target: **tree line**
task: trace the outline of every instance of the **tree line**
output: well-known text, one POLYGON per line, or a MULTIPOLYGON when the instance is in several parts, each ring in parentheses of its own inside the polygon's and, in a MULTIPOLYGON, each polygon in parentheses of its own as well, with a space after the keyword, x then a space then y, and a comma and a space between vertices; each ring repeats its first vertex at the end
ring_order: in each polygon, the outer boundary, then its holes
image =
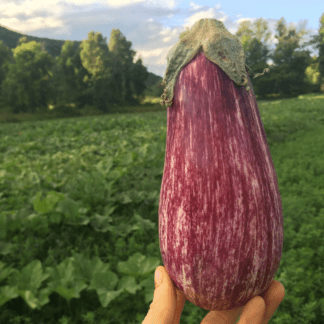
MULTIPOLYGON (((275 38, 278 40, 275 50, 271 50, 268 43, 272 33, 268 30, 268 23, 261 18, 257 20, 252 24, 248 21, 243 21, 235 34, 241 41, 246 55, 245 60, 246 65, 253 70, 249 73, 255 94, 261 99, 269 98, 268 95, 275 94, 279 94, 279 98, 286 98, 293 97, 303 94, 324 91, 324 14, 321 15, 319 34, 312 37, 311 41, 300 44, 303 36, 310 33, 303 28, 297 32, 295 28, 290 26, 288 30, 284 17, 277 21, 275 38), (310 52, 304 48, 310 45, 315 45, 319 50, 319 56, 311 57, 310 52), (265 68, 270 68, 270 72, 259 78, 253 78, 254 74, 258 73, 262 73, 265 68), (272 59, 273 65, 270 66, 266 63, 268 59, 272 59)), ((188 30, 180 34, 180 39, 187 34, 188 30)))
MULTIPOLYGON (((148 76, 147 68, 143 66, 141 58, 132 63, 136 52, 131 49, 132 43, 128 41, 118 29, 112 29, 109 42, 99 33, 90 32, 87 39, 82 41, 75 52, 73 41, 66 41, 62 47, 60 55, 54 59, 45 49, 45 43, 41 44, 34 41, 28 42, 26 37, 20 38, 16 48, 11 50, 0 40, 0 108, 9 107, 13 113, 26 112, 47 111, 49 106, 64 103, 74 103, 80 108, 86 105, 94 106, 104 112, 109 112, 110 107, 130 105, 138 105, 146 89, 145 81, 148 76)), ((250 73, 255 94, 260 98, 265 98, 270 94, 278 94, 282 97, 292 97, 302 94, 315 92, 324 91, 324 14, 321 15, 319 34, 312 37, 311 41, 301 45, 300 41, 308 32, 303 28, 298 31, 292 27, 287 28, 283 17, 277 23, 275 37, 278 41, 275 50, 271 51, 267 43, 271 35, 266 21, 261 18, 255 21, 253 25, 246 20, 241 23, 235 35, 239 37, 243 45, 246 57, 246 63, 254 73, 262 72, 266 68, 270 68, 270 72, 259 78, 253 79, 250 73), (310 45, 315 45, 319 50, 319 56, 310 57, 310 51, 304 48, 310 45), (273 60, 273 65, 269 66, 266 62, 269 58, 273 60)), ((163 89, 161 85, 156 93, 163 94, 163 89)), ((180 38, 186 33, 180 34, 180 38)))
POLYGON ((109 44, 101 33, 90 32, 87 39, 82 41, 76 52, 74 48, 74 42, 66 41, 63 46, 60 55, 54 59, 45 49, 45 43, 40 44, 34 41, 29 42, 26 37, 21 37, 15 49, 11 50, 0 40, 0 108, 9 107, 12 113, 44 111, 48 110, 49 105, 72 103, 76 104, 80 108, 88 104, 104 112, 109 112, 109 108, 114 106, 137 105, 143 97, 143 93, 146 88, 145 81, 149 75, 147 68, 143 66, 141 57, 134 64, 133 61, 136 52, 131 49, 132 43, 127 40, 118 29, 112 29, 109 44))
POLYGON ((251 79, 255 93, 264 98, 270 94, 279 94, 281 98, 297 96, 301 94, 312 93, 321 91, 324 92, 324 13, 320 18, 320 23, 319 34, 312 37, 310 41, 306 42, 302 45, 300 43, 304 35, 310 33, 303 28, 298 31, 292 26, 287 28, 285 20, 283 17, 276 23, 276 32, 274 36, 278 41, 274 50, 270 50, 267 42, 272 35, 268 30, 267 22, 262 19, 257 19, 252 27, 250 22, 242 22, 236 34, 240 39, 243 45, 246 56, 246 64, 252 69, 254 73, 261 72, 266 68, 270 68, 270 72, 259 78, 251 79), (312 45, 319 49, 319 56, 311 57, 309 50, 305 50, 305 46, 312 45), (268 59, 272 59, 273 65, 270 66, 266 63, 268 59))

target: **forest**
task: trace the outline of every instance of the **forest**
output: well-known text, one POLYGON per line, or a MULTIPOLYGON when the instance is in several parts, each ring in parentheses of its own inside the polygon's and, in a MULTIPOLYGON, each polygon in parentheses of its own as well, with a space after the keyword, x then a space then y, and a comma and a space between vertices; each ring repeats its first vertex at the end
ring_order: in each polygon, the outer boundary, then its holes
MULTIPOLYGON (((16 47, 11 51, 1 39, 0 44, 0 64, 1 70, 0 79, 1 89, 0 108, 9 107, 13 113, 28 112, 36 113, 38 111, 47 110, 51 104, 74 103, 83 106, 90 103, 103 112, 108 112, 110 107, 127 104, 133 105, 138 104, 143 98, 143 93, 147 88, 147 81, 148 77, 152 80, 163 79, 147 72, 147 68, 143 66, 141 57, 133 64, 133 59, 136 52, 130 49, 131 45, 121 34, 119 30, 112 30, 108 47, 101 33, 89 32, 87 40, 84 40, 75 50, 75 43, 67 40, 62 47, 60 55, 54 58, 46 49, 46 42, 29 41, 26 36, 20 37, 16 47)), ((160 93, 164 92, 161 87, 160 93)))

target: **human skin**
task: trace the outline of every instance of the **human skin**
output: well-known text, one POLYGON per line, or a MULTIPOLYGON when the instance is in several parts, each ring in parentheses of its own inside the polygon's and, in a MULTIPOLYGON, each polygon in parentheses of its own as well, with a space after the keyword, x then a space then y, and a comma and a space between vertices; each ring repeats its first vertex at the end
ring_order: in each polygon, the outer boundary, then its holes
MULTIPOLYGON (((239 324, 267 324, 284 298, 285 294, 284 286, 280 282, 273 280, 267 291, 263 294, 252 298, 245 306, 225 311, 210 311, 202 320, 201 324, 235 324, 238 317, 240 316, 239 324)), ((141 324, 179 324, 181 315, 185 304, 186 298, 174 285, 165 267, 160 266, 156 269, 162 274, 162 280, 155 280, 155 285, 154 298, 147 315, 141 324)))

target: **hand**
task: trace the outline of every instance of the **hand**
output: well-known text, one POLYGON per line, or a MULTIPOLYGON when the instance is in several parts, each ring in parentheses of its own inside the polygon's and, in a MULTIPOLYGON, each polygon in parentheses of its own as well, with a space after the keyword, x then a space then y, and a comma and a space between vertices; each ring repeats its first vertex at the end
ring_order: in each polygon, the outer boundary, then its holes
MULTIPOLYGON (((284 287, 280 282, 273 280, 269 288, 264 294, 252 298, 245 306, 225 311, 210 311, 204 318, 201 324, 235 324, 238 316, 242 316, 237 324, 266 324, 268 323, 285 296, 285 291, 284 287)), ((185 304, 186 298, 174 285, 169 275, 164 267, 160 266, 156 269, 162 274, 162 283, 155 280, 155 289, 153 302, 151 303, 149 311, 142 324, 179 324, 181 315, 185 304)))

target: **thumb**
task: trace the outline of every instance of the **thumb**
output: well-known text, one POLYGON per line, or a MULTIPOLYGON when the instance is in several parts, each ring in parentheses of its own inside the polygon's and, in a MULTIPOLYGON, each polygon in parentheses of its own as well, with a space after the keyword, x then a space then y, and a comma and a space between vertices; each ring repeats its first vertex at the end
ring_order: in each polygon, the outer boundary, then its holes
POLYGON ((162 284, 163 278, 163 274, 161 270, 162 269, 158 269, 161 267, 157 267, 159 268, 156 268, 155 275, 155 289, 156 289, 162 284))
POLYGON ((151 324, 155 323, 168 324, 173 324, 174 317, 175 315, 177 302, 176 301, 176 292, 171 280, 166 271, 164 267, 161 266, 156 268, 155 277, 155 288, 153 301, 150 305, 149 311, 142 324, 151 324))

